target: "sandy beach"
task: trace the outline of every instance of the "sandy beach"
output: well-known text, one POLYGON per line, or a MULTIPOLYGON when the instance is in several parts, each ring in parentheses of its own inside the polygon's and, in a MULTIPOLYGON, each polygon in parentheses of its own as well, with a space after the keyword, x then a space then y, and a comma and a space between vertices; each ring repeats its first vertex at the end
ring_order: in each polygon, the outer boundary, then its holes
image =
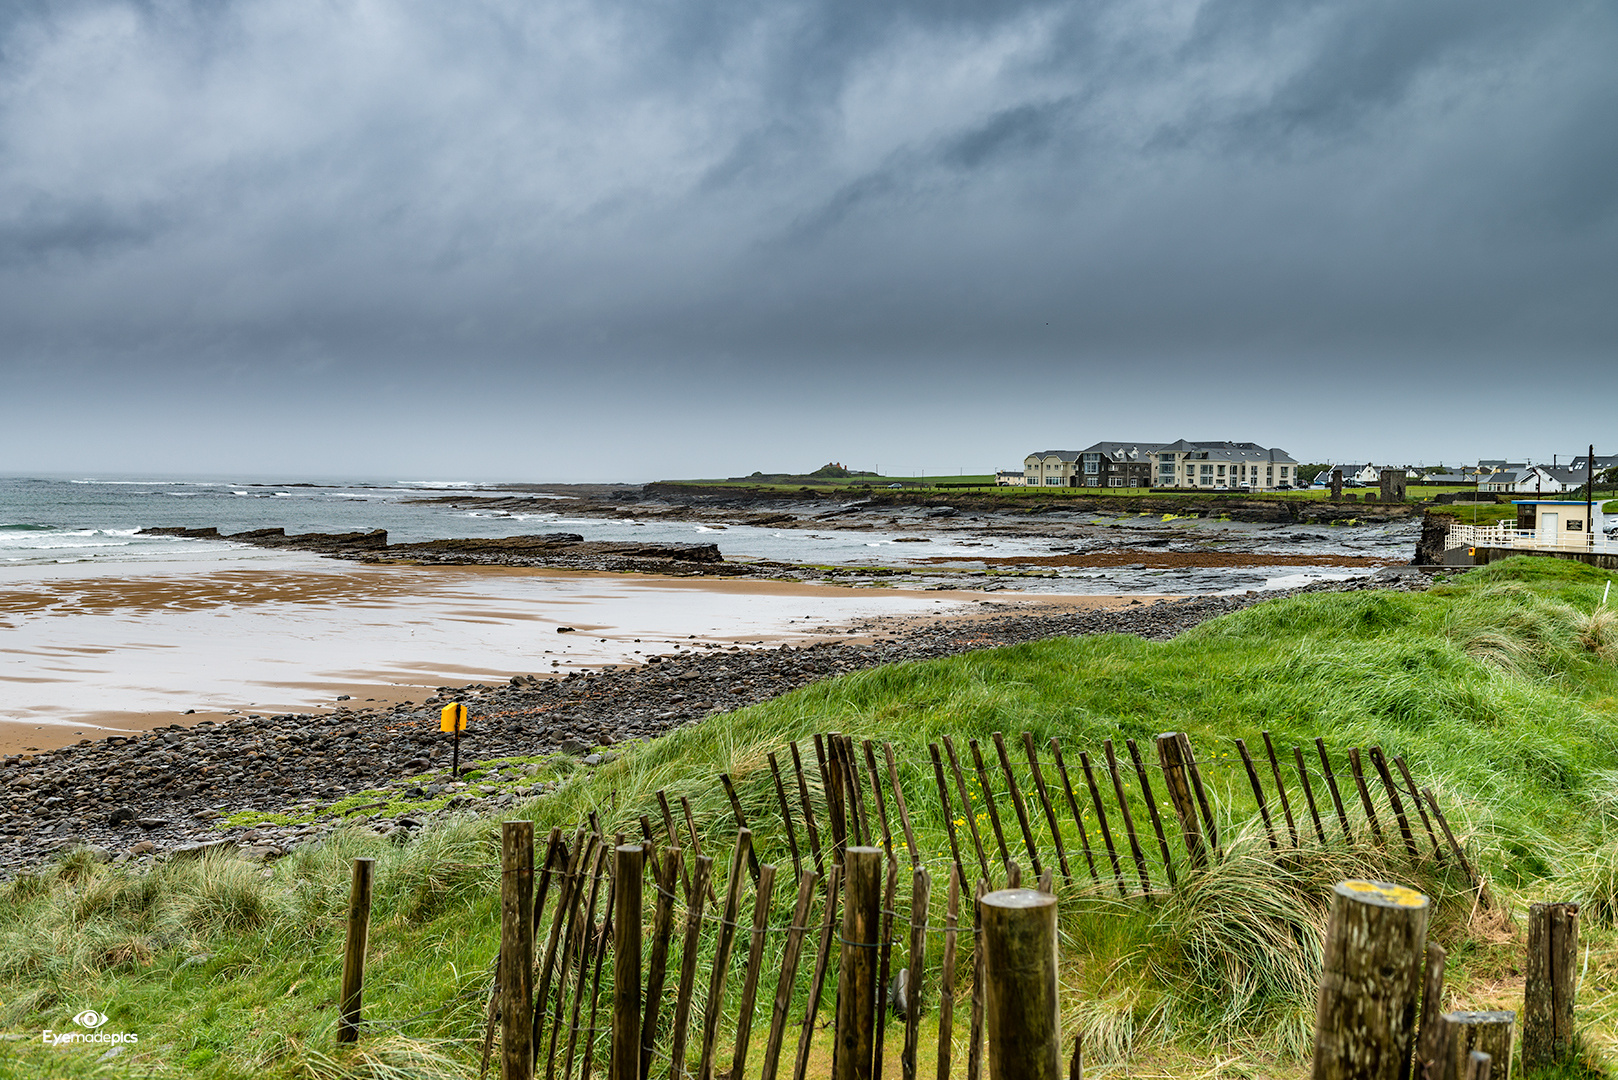
POLYGON ((649 654, 732 646, 759 647, 860 635, 855 624, 1031 611, 1055 613, 1119 607, 1151 596, 995 596, 959 591, 848 588, 786 582, 594 574, 500 567, 380 567, 308 557, 248 568, 108 573, 85 567, 44 568, 0 588, 0 690, 0 753, 50 749, 104 736, 241 715, 331 710, 347 695, 345 707, 383 707, 422 700, 441 686, 640 663, 649 654))

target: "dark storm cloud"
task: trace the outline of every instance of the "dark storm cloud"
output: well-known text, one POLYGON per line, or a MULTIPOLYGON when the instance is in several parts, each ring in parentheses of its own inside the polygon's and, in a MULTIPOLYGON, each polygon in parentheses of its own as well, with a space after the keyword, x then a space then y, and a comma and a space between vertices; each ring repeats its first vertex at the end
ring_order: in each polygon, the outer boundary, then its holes
POLYGON ((470 0, 241 0, 29 1, 0 17, 0 365, 51 361, 192 367, 236 363, 332 374, 442 359, 532 370, 610 358, 629 365, 768 366, 803 358, 866 373, 926 356, 978 363, 987 352, 1035 365, 1150 356, 1166 370, 1212 355, 1252 367, 1355 353, 1442 358, 1540 348, 1581 364, 1618 338, 1614 164, 1618 164, 1618 19, 1610 5, 1443 0, 1418 5, 1275 0, 996 2, 793 0, 784 3, 470 0))

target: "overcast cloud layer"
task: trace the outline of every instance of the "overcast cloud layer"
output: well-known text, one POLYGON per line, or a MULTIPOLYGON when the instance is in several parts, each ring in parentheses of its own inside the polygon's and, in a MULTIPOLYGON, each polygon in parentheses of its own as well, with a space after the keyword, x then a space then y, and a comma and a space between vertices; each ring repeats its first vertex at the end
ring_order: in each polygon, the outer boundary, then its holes
POLYGON ((0 469, 158 468, 447 472, 522 478, 639 478, 847 464, 896 471, 1012 468, 1028 450, 1108 439, 1239 438, 1284 446, 1301 458, 1456 459, 1618 448, 1618 10, 1608 3, 1006 0, 683 0, 194 0, 16 0, 0 8, 0 454, 0 469), (1547 408, 1562 393, 1585 409, 1547 408))

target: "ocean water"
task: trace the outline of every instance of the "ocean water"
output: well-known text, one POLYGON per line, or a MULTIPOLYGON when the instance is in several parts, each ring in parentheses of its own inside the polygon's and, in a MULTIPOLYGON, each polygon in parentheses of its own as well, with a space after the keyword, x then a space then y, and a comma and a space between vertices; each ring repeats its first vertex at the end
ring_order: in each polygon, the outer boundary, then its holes
POLYGON ((1409 551, 1414 526, 1306 530, 1133 516, 1106 521, 1093 538, 994 535, 971 522, 949 522, 958 532, 929 531, 902 521, 889 531, 760 528, 742 525, 463 511, 411 501, 474 484, 420 480, 273 483, 228 477, 82 477, 0 478, 0 748, 57 745, 94 734, 254 709, 297 711, 333 705, 341 693, 363 700, 417 696, 437 685, 640 660, 646 651, 803 641, 873 615, 913 616, 1044 594, 1178 595, 1274 588, 1367 573, 1362 569, 1318 565, 1157 570, 1139 568, 1073 569, 1045 577, 997 577, 1003 591, 990 594, 925 591, 949 585, 950 575, 930 572, 882 580, 884 588, 850 589, 749 580, 717 581, 467 567, 380 567, 209 540, 137 536, 143 526, 216 526, 224 533, 279 526, 290 532, 342 532, 386 528, 394 541, 566 531, 594 539, 717 543, 726 557, 847 565, 1037 554, 1114 543, 1136 530, 1263 551, 1385 555, 1409 551), (922 533, 927 543, 901 542, 922 533))
MULTIPOLYGON (((581 517, 545 512, 513 513, 459 510, 418 500, 456 490, 509 495, 499 488, 452 480, 270 481, 222 476, 195 478, 82 476, 0 478, 0 576, 32 566, 75 564, 99 567, 110 573, 179 565, 253 563, 281 564, 295 555, 209 540, 138 536, 139 529, 156 526, 216 527, 226 533, 281 526, 289 533, 387 530, 393 543, 453 537, 493 537, 563 531, 598 540, 717 544, 726 558, 831 565, 913 565, 942 558, 966 563, 986 557, 1023 556, 1084 549, 1088 542, 971 530, 927 531, 927 543, 910 542, 918 527, 901 522, 887 530, 783 529, 735 524, 581 517)), ((1300 528, 1185 519, 1166 524, 1151 515, 1110 518, 1111 534, 1093 543, 1108 546, 1136 531, 1172 532, 1188 541, 1213 539, 1257 552, 1407 557, 1414 544, 1416 525, 1300 528)), ((1166 570, 1076 569, 1045 578, 1006 577, 1001 587, 1023 591, 1077 593, 1149 592, 1199 593, 1269 589, 1363 574, 1365 570, 1325 566, 1166 570)))
MULTIPOLYGON (((423 481, 331 483, 302 481, 279 484, 225 477, 190 478, 84 476, 0 478, 0 567, 89 562, 108 565, 179 561, 228 561, 253 551, 226 542, 137 536, 139 529, 158 526, 217 527, 224 533, 281 526, 292 532, 340 532, 386 528, 394 541, 422 540, 449 535, 448 514, 406 504, 404 500, 474 485, 423 481)), ((463 535, 509 535, 523 530, 507 526, 488 532, 470 531, 463 535)))

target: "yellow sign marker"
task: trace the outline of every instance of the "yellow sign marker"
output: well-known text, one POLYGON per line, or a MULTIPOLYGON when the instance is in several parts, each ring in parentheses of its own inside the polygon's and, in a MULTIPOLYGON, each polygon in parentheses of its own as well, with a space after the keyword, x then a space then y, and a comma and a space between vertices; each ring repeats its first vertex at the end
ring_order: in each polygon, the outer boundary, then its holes
POLYGON ((445 706, 441 711, 441 732, 464 731, 467 726, 467 710, 465 704, 453 703, 445 706))

